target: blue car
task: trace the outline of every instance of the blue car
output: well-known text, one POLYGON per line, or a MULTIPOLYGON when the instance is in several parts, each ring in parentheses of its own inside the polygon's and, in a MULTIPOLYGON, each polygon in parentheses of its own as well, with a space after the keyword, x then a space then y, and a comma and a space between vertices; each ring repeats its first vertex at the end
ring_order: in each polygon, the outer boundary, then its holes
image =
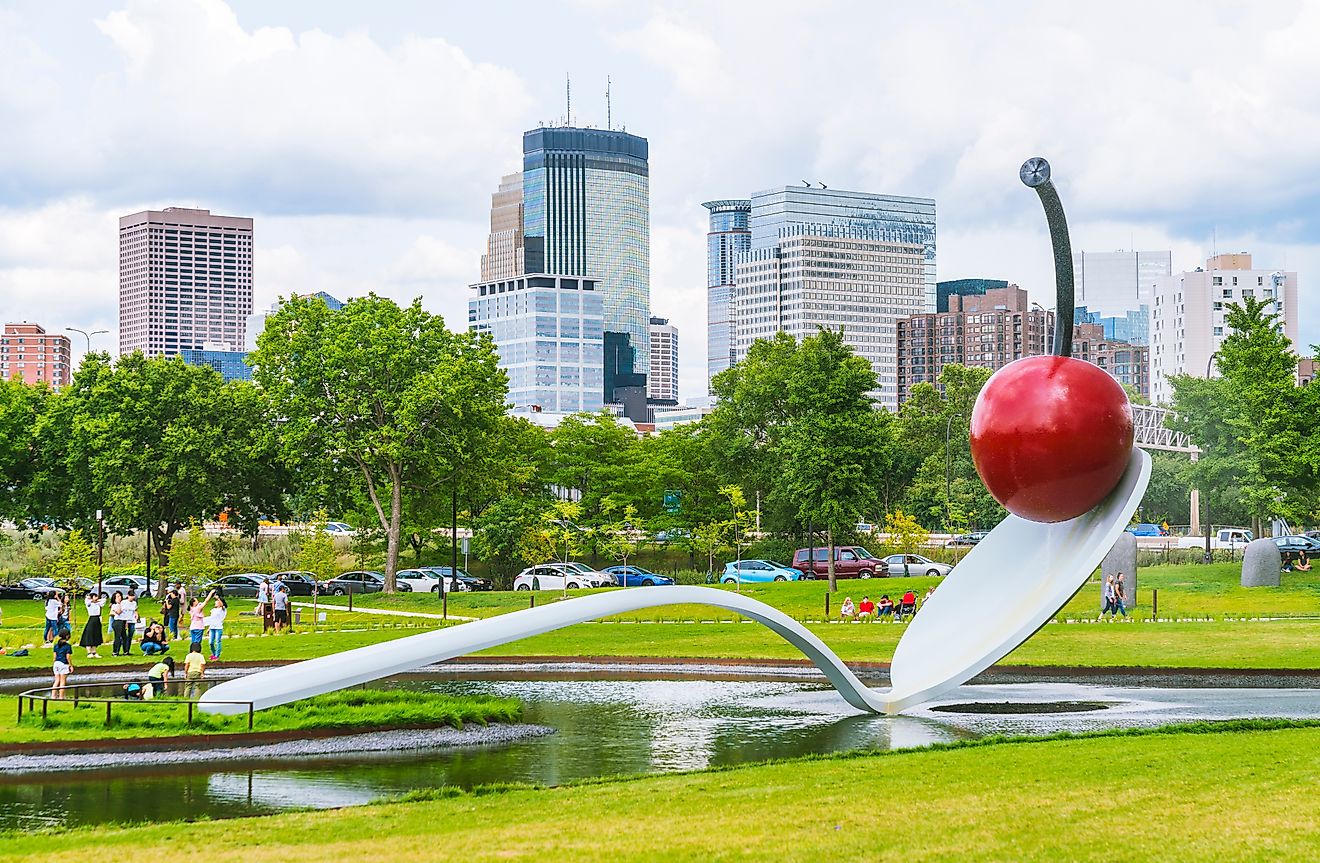
POLYGON ((671 585, 675 583, 672 578, 660 575, 632 565, 606 567, 603 572, 614 576, 617 584, 626 587, 671 585))
POLYGON ((800 571, 771 561, 756 559, 733 561, 726 564, 720 579, 723 584, 742 583, 756 583, 794 581, 800 580, 804 577, 800 571))
POLYGON ((1149 523, 1140 523, 1127 526, 1126 531, 1136 536, 1143 537, 1157 537, 1167 535, 1167 531, 1163 530, 1161 525, 1149 523))

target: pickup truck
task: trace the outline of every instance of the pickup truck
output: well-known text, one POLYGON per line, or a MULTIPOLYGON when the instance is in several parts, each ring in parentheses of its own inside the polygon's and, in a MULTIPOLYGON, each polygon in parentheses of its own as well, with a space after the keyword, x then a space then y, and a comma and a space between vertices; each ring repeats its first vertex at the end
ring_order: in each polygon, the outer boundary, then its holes
MULTIPOLYGON (((1227 549, 1245 546, 1254 539, 1252 531, 1244 528, 1219 528, 1211 535, 1210 544, 1212 549, 1227 549)), ((1184 536, 1178 538, 1178 548, 1205 548, 1205 534, 1184 536)))

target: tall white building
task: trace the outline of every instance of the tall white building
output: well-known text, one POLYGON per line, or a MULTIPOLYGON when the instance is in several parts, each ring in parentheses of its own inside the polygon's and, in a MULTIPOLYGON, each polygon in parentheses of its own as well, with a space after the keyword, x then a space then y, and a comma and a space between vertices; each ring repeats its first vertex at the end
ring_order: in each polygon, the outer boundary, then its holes
POLYGON ((649 327, 650 351, 650 373, 648 377, 648 398, 653 401, 673 403, 678 403, 678 329, 665 318, 651 317, 649 327))
POLYGON ((1170 250, 1148 251, 1133 251, 1119 250, 1111 252, 1094 252, 1078 251, 1073 254, 1075 297, 1075 306, 1086 306, 1089 311, 1105 317, 1122 316, 1150 303, 1156 282, 1172 274, 1172 254, 1170 250))
POLYGON ((121 355, 139 350, 149 356, 173 356, 186 349, 200 350, 209 345, 237 352, 245 343, 247 316, 253 312, 253 219, 212 215, 209 210, 172 207, 159 211, 144 211, 119 218, 120 270, 120 314, 119 347, 121 355))
POLYGON ((1217 351, 1228 331, 1225 321, 1225 307, 1249 297, 1273 303, 1269 310, 1280 314, 1284 334, 1296 344, 1299 334, 1297 272, 1253 268, 1252 255, 1244 253, 1231 253, 1209 258, 1205 267, 1165 277, 1156 282, 1150 308, 1150 329, 1151 397, 1157 405, 1171 402, 1173 393, 1167 377, 1174 374, 1206 375, 1212 355, 1217 351))
POLYGON ((750 215, 750 249, 739 257, 732 301, 735 362, 744 359, 753 342, 782 331, 800 339, 825 328, 842 330, 845 342, 871 363, 879 382, 872 396, 891 411, 898 408, 897 319, 935 310, 935 203, 932 199, 899 197, 821 188, 787 187, 753 194, 750 215))

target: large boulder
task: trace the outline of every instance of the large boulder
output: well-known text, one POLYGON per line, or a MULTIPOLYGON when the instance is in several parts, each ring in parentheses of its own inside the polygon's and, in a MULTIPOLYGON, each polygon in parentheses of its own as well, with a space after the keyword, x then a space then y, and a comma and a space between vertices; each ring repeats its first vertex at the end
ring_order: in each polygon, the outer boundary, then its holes
MULTIPOLYGON (((1137 543, 1135 535, 1124 531, 1101 563, 1102 587, 1111 575, 1116 577, 1122 573, 1124 604, 1129 611, 1136 606, 1137 572, 1137 543)), ((1103 610, 1103 589, 1100 598, 1100 606, 1103 610)))
POLYGON ((1280 587, 1281 557, 1279 548, 1271 539, 1261 538, 1251 542, 1246 546, 1243 557, 1241 581, 1242 587, 1280 587))

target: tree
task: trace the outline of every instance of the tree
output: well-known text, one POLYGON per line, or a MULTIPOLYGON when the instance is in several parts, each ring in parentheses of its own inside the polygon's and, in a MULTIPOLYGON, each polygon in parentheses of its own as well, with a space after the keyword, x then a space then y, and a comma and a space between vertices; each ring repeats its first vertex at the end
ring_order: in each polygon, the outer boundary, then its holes
POLYGON ((269 392, 284 418, 283 445, 287 461, 316 460, 324 473, 352 470, 386 536, 385 590, 393 593, 402 537, 405 493, 424 493, 453 479, 501 420, 508 386, 488 336, 448 331, 441 318, 422 309, 419 299, 406 308, 370 293, 334 312, 317 299, 291 299, 269 318, 251 360, 256 380, 269 392))
MULTIPOLYGON (((617 518, 602 525, 594 531, 603 552, 610 556, 619 558, 623 566, 627 567, 629 557, 636 553, 645 534, 645 526, 634 505, 626 504, 617 518)), ((617 509, 611 505, 609 513, 614 513, 617 509)))
POLYGON ((301 570, 312 573, 321 581, 329 580, 338 574, 338 556, 333 537, 326 532, 328 517, 324 510, 319 510, 308 532, 304 533, 300 539, 296 566, 301 570))
POLYGON ((69 532, 61 544, 59 554, 50 562, 49 571, 56 582, 68 589, 79 590, 77 579, 82 578, 95 579, 97 572, 95 552, 91 544, 85 538, 81 530, 76 529, 69 532))
POLYGON ((504 581, 526 566, 552 558, 554 554, 548 543, 540 545, 529 535, 540 531, 542 515, 549 504, 544 497, 524 497, 511 495, 499 499, 473 519, 473 550, 477 557, 490 565, 495 576, 504 581))
POLYGON ((829 552, 828 568, 829 590, 837 590, 833 550, 837 535, 850 534, 864 511, 875 503, 877 486, 885 468, 891 433, 891 415, 876 410, 868 393, 877 389, 877 379, 869 363, 846 346, 841 332, 824 330, 803 341, 791 366, 791 374, 783 384, 789 420, 782 434, 780 468, 772 489, 777 500, 795 502, 798 521, 809 521, 824 528, 829 552))
MULTIPOLYGON (((746 510, 746 498, 741 488, 737 485, 729 484, 722 487, 718 490, 727 503, 730 518, 723 522, 723 529, 727 536, 726 542, 734 547, 735 560, 741 560, 743 546, 748 542, 750 533, 754 525, 754 512, 746 510)), ((736 586, 740 590, 741 584, 740 576, 736 586)))
POLYGON ((183 536, 174 542, 170 560, 170 573, 178 580, 185 578, 204 584, 215 581, 218 567, 207 537, 201 526, 194 519, 183 536))
POLYGON ((38 473, 40 453, 35 434, 39 418, 45 411, 51 391, 43 384, 28 385, 17 379, 0 381, 0 520, 10 520, 24 527, 37 514, 30 497, 34 474, 38 473))
POLYGON ((718 551, 726 546, 726 522, 718 519, 713 519, 695 526, 690 535, 689 542, 693 549, 707 558, 707 581, 713 577, 713 560, 718 551))
POLYGON ((890 545, 905 556, 903 576, 910 575, 906 561, 906 556, 913 553, 929 540, 929 532, 913 517, 899 509, 886 515, 883 530, 890 536, 890 545))
POLYGON ((136 353, 121 357, 112 365, 105 354, 88 354, 68 387, 53 396, 37 423, 38 470, 34 473, 29 501, 30 516, 68 526, 91 526, 96 509, 103 509, 108 530, 122 534, 146 528, 163 569, 167 566, 174 534, 190 522, 213 517, 228 509, 232 523, 254 533, 261 517, 282 510, 283 473, 278 462, 273 431, 276 421, 262 392, 247 382, 226 383, 214 369, 187 365, 177 358, 148 358, 136 353))
POLYGON ((1231 329, 1217 352, 1219 379, 1204 379, 1182 374, 1170 377, 1174 391, 1175 427, 1187 433, 1203 452, 1190 472, 1200 488, 1231 493, 1250 514, 1259 535, 1260 520, 1278 516, 1305 523, 1317 511, 1314 503, 1320 464, 1314 457, 1317 431, 1316 396, 1295 384, 1297 357, 1279 322, 1279 314, 1266 311, 1268 303, 1249 297, 1226 306, 1225 325, 1231 329))

